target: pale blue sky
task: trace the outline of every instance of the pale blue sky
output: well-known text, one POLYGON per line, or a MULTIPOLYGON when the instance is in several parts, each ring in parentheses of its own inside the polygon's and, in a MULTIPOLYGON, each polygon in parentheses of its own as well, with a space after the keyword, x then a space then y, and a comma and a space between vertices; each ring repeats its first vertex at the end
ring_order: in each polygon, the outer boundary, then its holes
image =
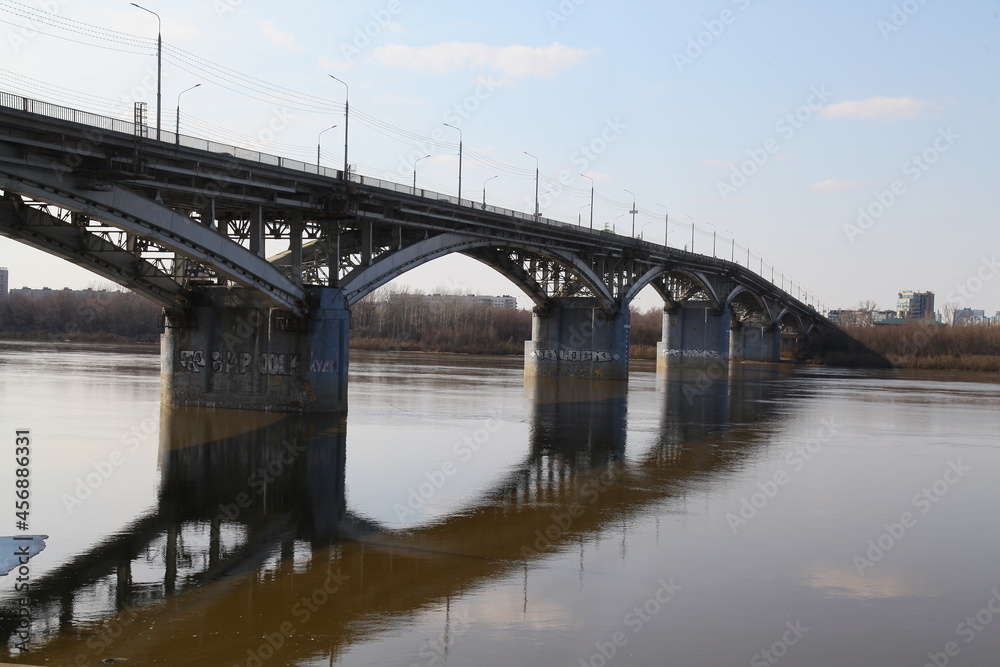
MULTIPOLYGON (((1000 247, 997 221, 1000 73, 1000 4, 997 0, 792 2, 755 0, 688 2, 525 1, 456 3, 440 1, 356 2, 347 7, 309 1, 213 0, 144 3, 163 17, 164 42, 233 70, 329 101, 327 114, 294 110, 269 151, 313 161, 319 132, 335 123, 342 127, 344 86, 328 78, 331 73, 349 83, 352 112, 349 157, 363 173, 409 183, 413 175, 407 157, 434 153, 417 168, 419 185, 454 194, 457 184, 457 134, 441 122, 460 123, 466 148, 508 166, 488 165, 466 152, 462 195, 479 200, 488 178, 488 202, 528 211, 533 207, 534 154, 550 180, 566 174, 569 190, 542 199, 542 214, 574 222, 589 199, 589 181, 576 175, 583 169, 596 181, 595 227, 616 220, 619 233, 631 233, 627 188, 636 194, 646 240, 663 241, 663 203, 672 217, 670 245, 688 245, 692 217, 706 233, 696 236, 695 250, 710 252, 714 224, 719 256, 731 253, 730 231, 737 236, 737 256, 761 253, 829 307, 849 307, 866 298, 892 309, 899 289, 933 290, 940 308, 949 300, 992 313, 1000 309, 1000 279, 992 261, 1000 247), (879 213, 877 192, 888 191, 897 179, 897 197, 865 230, 857 226, 859 206, 879 213), (414 135, 437 138, 426 150, 411 136, 379 132, 361 121, 361 112, 414 135), (743 183, 732 175, 755 152, 761 165, 743 183), (592 143, 603 151, 587 160, 578 149, 592 143), (933 163, 918 167, 909 160, 926 152, 933 163), (367 26, 371 43, 355 40, 367 26), (782 120, 798 111, 801 121, 782 120)), ((102 101, 77 96, 71 90, 120 101, 132 94, 155 106, 155 91, 142 83, 154 61, 152 56, 112 51, 28 31, 15 3, 1 1, 0 89, 96 110, 102 101)), ((240 96, 192 68, 185 72, 168 58, 164 66, 164 125, 172 128, 178 91, 203 82, 183 97, 182 132, 223 139, 228 136, 202 122, 255 138, 281 110, 281 105, 240 96)), ((0 240, 0 266, 10 267, 12 286, 84 287, 95 279, 86 272, 7 240, 0 240)), ((429 291, 440 288, 516 294, 514 286, 473 261, 449 257, 408 274, 402 281, 429 291)), ((54 8, 62 16, 143 37, 155 37, 156 19, 124 2, 53 0, 29 6, 54 8)), ((323 134, 324 165, 337 166, 344 159, 340 128, 323 134)), ((106 47, 120 44, 35 25, 41 31, 106 47)))

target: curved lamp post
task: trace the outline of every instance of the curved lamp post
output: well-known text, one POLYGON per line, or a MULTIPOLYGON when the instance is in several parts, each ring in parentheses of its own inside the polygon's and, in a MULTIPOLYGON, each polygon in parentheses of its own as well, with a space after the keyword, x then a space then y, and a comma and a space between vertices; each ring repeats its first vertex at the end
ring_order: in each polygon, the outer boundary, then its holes
POLYGON ((180 101, 181 95, 202 85, 198 83, 182 91, 177 96, 176 118, 175 125, 175 144, 179 144, 179 139, 180 135, 179 130, 180 108, 180 101))
POLYGON ((157 110, 156 139, 160 141, 162 107, 161 103, 162 99, 161 93, 162 71, 162 22, 160 16, 155 12, 133 2, 131 5, 156 16, 158 23, 157 52, 157 110))
POLYGON ((343 178, 348 179, 348 140, 349 118, 349 87, 347 83, 340 79, 332 75, 327 75, 331 78, 345 85, 345 122, 344 145, 344 155, 343 178))
POLYGON ((463 141, 463 135, 462 130, 458 126, 447 123, 443 123, 443 125, 458 130, 460 136, 459 151, 458 182, 458 202, 461 206, 462 176, 463 141))
POLYGON ((323 133, 329 130, 337 127, 337 125, 333 125, 321 131, 318 136, 317 143, 317 174, 321 173, 320 172, 321 152, 321 140, 323 133))

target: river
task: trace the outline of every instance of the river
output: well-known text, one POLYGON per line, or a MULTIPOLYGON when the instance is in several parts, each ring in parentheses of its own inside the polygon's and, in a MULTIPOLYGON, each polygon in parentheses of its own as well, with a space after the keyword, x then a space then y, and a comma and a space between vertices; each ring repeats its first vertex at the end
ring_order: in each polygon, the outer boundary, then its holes
POLYGON ((30 595, 25 606, 14 592, 16 570, 0 580, 0 660, 39 665, 97 665, 114 658, 128 665, 810 665, 985 665, 1000 656, 1000 441, 1000 386, 995 375, 834 369, 752 364, 678 370, 659 377, 652 367, 634 363, 630 382, 524 381, 520 358, 352 352, 348 417, 160 409, 159 358, 145 349, 0 342, 0 535, 15 536, 15 430, 30 431, 30 526, 27 533, 48 535, 44 550, 28 562, 30 595), (22 639, 18 633, 21 608, 31 611, 22 639))

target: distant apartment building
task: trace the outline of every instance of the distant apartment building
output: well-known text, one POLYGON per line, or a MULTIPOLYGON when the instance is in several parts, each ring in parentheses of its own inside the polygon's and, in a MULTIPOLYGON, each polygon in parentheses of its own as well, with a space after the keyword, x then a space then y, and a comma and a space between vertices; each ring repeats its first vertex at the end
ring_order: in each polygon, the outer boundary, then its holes
POLYGON ((935 318, 934 307, 934 292, 927 292, 903 291, 898 294, 896 313, 899 318, 922 320, 935 318))
POLYGON ((868 324, 874 324, 898 317, 896 311, 888 310, 882 310, 866 311, 854 309, 834 309, 829 311, 828 317, 835 323, 840 326, 864 326, 868 324))
POLYGON ((478 295, 470 294, 466 295, 430 294, 423 297, 425 301, 452 302, 457 302, 465 304, 480 304, 495 307, 513 309, 517 309, 517 298, 509 295, 496 296, 488 295, 478 295))
POLYGON ((9 273, 8 269, 4 267, 0 267, 0 297, 7 295, 9 290, 9 273))
POLYGON ((989 320, 986 318, 984 310, 976 310, 969 308, 964 308, 959 310, 955 311, 952 324, 959 326, 969 325, 982 323, 989 320))

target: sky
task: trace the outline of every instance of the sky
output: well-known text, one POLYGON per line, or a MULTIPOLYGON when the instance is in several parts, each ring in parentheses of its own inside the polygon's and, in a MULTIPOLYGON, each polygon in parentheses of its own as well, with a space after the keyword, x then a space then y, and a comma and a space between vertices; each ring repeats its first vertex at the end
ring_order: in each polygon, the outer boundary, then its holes
MULTIPOLYGON (((462 196, 519 211, 532 212, 537 158, 543 216, 590 225, 590 183, 596 191, 593 226, 633 234, 632 201, 638 206, 633 232, 663 243, 666 215, 669 246, 690 248, 695 223, 694 251, 735 259, 782 280, 826 308, 850 308, 865 300, 893 310, 899 290, 934 291, 939 311, 946 304, 1000 312, 998 196, 1000 181, 1000 0, 846 0, 811 2, 784 0, 627 1, 587 0, 464 2, 401 0, 343 3, 286 0, 280 4, 246 0, 153 0, 138 3, 161 16, 165 54, 162 77, 163 126, 172 130, 181 101, 181 132, 312 162, 319 142, 324 166, 342 165, 345 93, 350 103, 348 158, 360 174, 411 184, 416 161, 417 186, 454 195, 458 187, 458 139, 463 145, 462 196)), ((155 16, 120 0, 0 0, 0 90, 126 118, 134 101, 147 101, 155 123, 155 16), (53 13, 44 23, 26 8, 53 13)), ((414 270, 396 281, 415 289, 517 295, 522 308, 530 303, 509 281, 473 260, 453 255, 414 270)), ((8 239, 0 239, 0 266, 9 267, 11 286, 83 288, 100 282, 94 274, 8 239)), ((656 306, 657 296, 647 288, 637 305, 656 306)))

